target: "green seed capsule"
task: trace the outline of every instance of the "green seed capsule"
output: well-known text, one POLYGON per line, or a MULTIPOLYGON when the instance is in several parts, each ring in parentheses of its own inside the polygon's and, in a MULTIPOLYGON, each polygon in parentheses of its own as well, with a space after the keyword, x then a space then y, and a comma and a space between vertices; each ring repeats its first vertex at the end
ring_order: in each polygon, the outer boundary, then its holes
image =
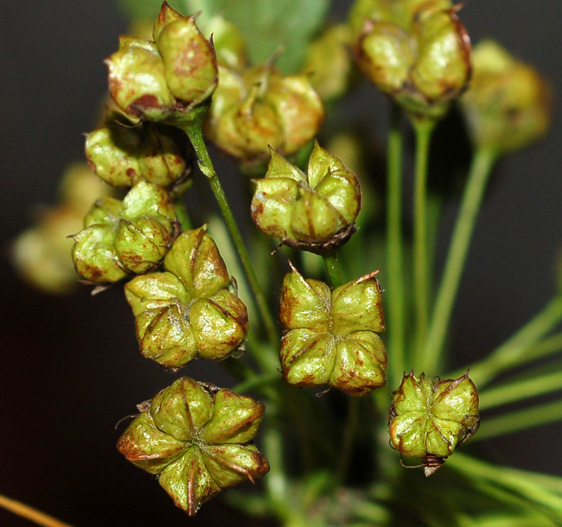
POLYGON ((154 26, 153 36, 163 62, 166 81, 167 85, 175 98, 186 106, 197 107, 211 97, 218 83, 218 75, 216 55, 212 45, 200 32, 195 22, 195 16, 184 17, 164 2, 158 18, 154 26))
POLYGON ((87 135, 85 148, 86 156, 93 171, 108 184, 115 187, 131 187, 141 179, 160 186, 168 187, 182 183, 190 172, 187 163, 189 155, 181 143, 182 138, 177 136, 174 128, 160 124, 146 122, 135 125, 129 121, 115 120, 111 114, 106 125, 87 135))
POLYGON ((479 148, 488 148, 501 155, 522 149, 543 137, 550 127, 552 111, 552 97, 551 88, 548 83, 534 68, 515 59, 508 52, 495 42, 487 40, 476 46, 473 53, 474 71, 469 89, 461 99, 461 105, 474 144, 479 148))
POLYGON ((84 214, 91 208, 91 196, 108 194, 110 190, 90 169, 86 163, 73 164, 64 171, 59 190, 59 204, 45 208, 35 224, 20 234, 12 245, 12 258, 16 271, 30 284, 49 293, 66 293, 72 291, 78 278, 72 260, 68 257, 74 243, 68 234, 78 232, 83 226, 84 214))
POLYGON ((105 61, 109 70, 109 91, 116 104, 127 114, 151 121, 162 121, 172 124, 184 123, 197 118, 208 102, 217 85, 218 75, 215 52, 210 42, 203 37, 196 25, 194 16, 184 17, 164 2, 153 30, 155 42, 129 36, 121 37, 119 50, 105 61))
POLYGON ((177 506, 191 515, 195 514, 203 503, 225 488, 240 484, 247 480, 253 481, 269 472, 269 466, 266 458, 250 442, 257 433, 265 407, 249 397, 236 394, 227 389, 221 389, 183 377, 159 393, 150 401, 142 404, 142 413, 132 422, 118 441, 117 448, 130 462, 152 474, 158 475, 160 484, 172 498, 177 506))
POLYGON ((281 360, 285 381, 302 386, 317 386, 326 384, 354 396, 364 395, 385 384, 386 368, 386 352, 378 333, 383 332, 385 328, 382 310, 381 289, 375 277, 376 272, 364 276, 331 291, 327 285, 317 280, 306 280, 294 269, 286 276, 283 283, 280 306, 280 324, 285 331, 281 347, 281 360))
POLYGON ((133 187, 122 201, 109 197, 98 200, 84 219, 84 229, 73 237, 75 242, 72 254, 76 269, 81 277, 93 283, 110 283, 123 279, 130 273, 143 273, 157 266, 165 255, 176 234, 176 216, 170 193, 161 187, 141 180, 133 187))
POLYGON ((332 101, 342 96, 350 85, 353 71, 352 62, 349 51, 350 39, 350 30, 346 24, 338 24, 329 27, 316 39, 310 43, 307 54, 306 61, 303 71, 310 76, 311 83, 323 101, 332 101))
POLYGON ((476 388, 468 373, 456 379, 437 379, 427 380, 423 374, 417 377, 412 373, 403 376, 402 384, 393 394, 389 423, 390 439, 391 446, 399 451, 401 456, 421 458, 427 476, 434 473, 454 451, 457 447, 466 441, 477 431, 479 424, 478 404, 479 400, 476 388))
POLYGON ((308 174, 306 175, 273 151, 265 179, 255 180, 256 188, 251 206, 252 217, 259 229, 266 234, 280 239, 282 243, 312 252, 321 253, 327 252, 346 242, 355 230, 354 223, 361 206, 361 193, 360 186, 355 174, 345 168, 341 161, 324 150, 316 143, 309 160, 308 174))
POLYGON ((216 360, 224 358, 240 346, 248 333, 248 317, 246 307, 236 294, 229 289, 231 281, 224 263, 213 240, 206 232, 206 227, 191 231, 187 231, 178 237, 164 261, 165 272, 148 274, 136 277, 125 285, 126 296, 136 318, 136 330, 141 354, 167 367, 181 367, 197 357, 216 360))
POLYGON ((224 67, 219 68, 220 82, 213 99, 205 125, 206 134, 217 146, 236 159, 248 170, 255 166, 261 166, 270 158, 269 145, 283 155, 290 155, 295 153, 313 139, 323 122, 324 112, 322 102, 306 75, 285 76, 270 65, 240 71, 224 67))
POLYGON ((426 10, 444 10, 452 8, 453 4, 451 0, 356 0, 351 8, 349 19, 349 24, 354 35, 357 36, 362 32, 365 20, 385 21, 389 21, 408 31, 410 30, 413 21, 421 9, 426 10))
POLYGON ((118 107, 128 114, 145 119, 157 121, 165 119, 171 111, 175 103, 173 95, 167 86, 164 65, 155 43, 135 37, 126 36, 120 38, 119 49, 105 61, 109 70, 109 92, 118 107))
POLYGON ((237 26, 220 15, 216 15, 211 18, 206 26, 206 34, 213 34, 213 44, 215 48, 217 56, 218 65, 235 70, 241 70, 245 68, 248 63, 246 45, 243 36, 237 26))
POLYGON ((451 101, 459 97, 466 87, 471 73, 470 54, 470 41, 464 27, 457 16, 457 10, 449 2, 387 1, 359 2, 351 18, 351 23, 357 33, 358 21, 363 20, 354 50, 356 59, 364 74, 382 91, 388 94, 412 116, 418 118, 439 119, 448 111, 451 101))

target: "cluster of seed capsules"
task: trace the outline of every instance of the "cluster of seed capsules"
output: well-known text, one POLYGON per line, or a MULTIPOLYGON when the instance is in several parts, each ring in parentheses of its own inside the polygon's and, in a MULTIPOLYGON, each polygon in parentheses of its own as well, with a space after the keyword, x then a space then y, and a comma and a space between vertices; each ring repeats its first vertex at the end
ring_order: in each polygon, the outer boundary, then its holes
MULTIPOLYGON (((361 205, 361 190, 357 176, 338 159, 314 142, 306 173, 286 159, 313 141, 324 118, 323 104, 308 74, 283 75, 271 64, 250 68, 238 30, 224 21, 215 35, 216 47, 199 32, 194 16, 184 17, 164 3, 154 27, 153 40, 121 36, 119 50, 107 59, 110 95, 120 111, 109 111, 105 123, 86 138, 86 156, 94 172, 111 186, 127 190, 122 200, 110 195, 98 199, 85 217, 83 230, 74 235, 72 257, 82 281, 102 287, 125 280, 125 294, 135 316, 137 337, 142 355, 168 368, 181 368, 196 358, 221 360, 242 346, 249 331, 248 314, 217 247, 205 227, 182 229, 181 195, 189 188, 192 151, 186 147, 185 129, 200 125, 206 136, 250 173, 265 169, 265 177, 256 180, 251 207, 252 219, 262 232, 291 247, 324 255, 333 253, 353 235, 361 205)), ((179 507, 191 514, 221 489, 263 476, 269 469, 267 459, 253 444, 265 407, 248 397, 183 377, 139 407, 140 412, 121 437, 117 448, 134 464, 155 475, 179 507)), ((281 342, 280 359, 284 381, 299 386, 328 386, 351 396, 363 396, 386 384, 387 355, 380 335, 385 329, 381 291, 376 271, 334 288, 318 280, 304 278, 293 265, 282 284, 280 307, 281 342)), ((450 1, 398 2, 359 0, 352 10, 349 27, 337 37, 341 49, 352 41, 358 65, 379 88, 393 97, 414 118, 439 119, 466 87, 471 72, 470 42, 450 1)), ((428 476, 479 428, 478 393, 467 373, 457 379, 427 379, 410 372, 393 394, 389 420, 391 444, 402 456, 420 458, 428 476)), ((493 141, 497 120, 479 117, 490 99, 476 93, 464 102, 476 142, 493 141)), ((518 127, 510 137, 518 144, 527 140, 529 122, 540 129, 541 118, 526 112, 525 101, 518 101, 518 127)), ((500 49, 489 44, 485 52, 503 66, 510 61, 500 49)), ((507 152, 515 145, 502 143, 495 148, 507 152)), ((507 91, 498 79, 499 93, 507 91)), ((501 105, 493 104, 494 112, 501 112, 501 105)))

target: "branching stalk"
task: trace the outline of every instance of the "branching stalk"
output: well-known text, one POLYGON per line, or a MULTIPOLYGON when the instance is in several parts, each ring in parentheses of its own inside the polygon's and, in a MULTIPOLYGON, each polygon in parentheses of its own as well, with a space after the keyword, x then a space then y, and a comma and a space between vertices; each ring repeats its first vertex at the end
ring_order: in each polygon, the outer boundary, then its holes
MULTIPOLYGON (((471 377, 480 389, 498 375, 505 371, 535 358, 528 352, 537 344, 557 325, 562 321, 562 298, 557 296, 553 299, 532 319, 503 344, 484 359, 474 364, 470 368, 471 377)), ((452 378, 457 374, 462 374, 466 369, 451 373, 452 378)))
POLYGON ((267 332, 272 342, 278 339, 278 331, 275 321, 259 283, 248 252, 246 248, 219 178, 213 164, 202 136, 201 125, 199 121, 187 122, 184 129, 193 146, 199 161, 199 166, 201 170, 207 177, 235 246, 240 259, 255 297, 261 317, 267 332))
POLYGON ((552 392, 562 390, 562 371, 556 371, 531 378, 523 378, 517 381, 505 384, 483 391, 480 395, 480 411, 498 406, 515 402, 552 392))
POLYGON ((420 363, 427 330, 429 307, 429 266, 427 222, 427 209, 428 205, 427 192, 427 181, 430 143, 436 123, 432 120, 413 120, 416 139, 416 148, 414 194, 414 240, 413 247, 414 255, 413 270, 415 301, 416 325, 416 346, 415 350, 417 357, 416 364, 420 363))
POLYGON ((478 432, 471 440, 482 440, 528 429, 556 422, 562 420, 562 405, 559 400, 554 402, 535 406, 484 420, 478 432))
POLYGON ((489 176, 496 159, 494 152, 487 149, 480 149, 475 153, 462 200, 451 241, 444 271, 433 312, 427 341, 423 358, 423 370, 432 371, 440 365, 442 358, 443 346, 449 326, 453 308, 476 220, 489 176))
POLYGON ((334 288, 341 286, 342 284, 341 270, 339 264, 337 250, 324 255, 323 256, 324 263, 332 286, 334 288))
POLYGON ((403 140, 400 125, 401 112, 399 106, 394 103, 391 107, 390 126, 387 148, 387 201, 386 212, 387 234, 387 268, 389 299, 388 306, 389 364, 389 371, 393 387, 399 383, 404 370, 405 350, 405 314, 406 306, 404 292, 404 268, 402 222, 402 162, 403 140))

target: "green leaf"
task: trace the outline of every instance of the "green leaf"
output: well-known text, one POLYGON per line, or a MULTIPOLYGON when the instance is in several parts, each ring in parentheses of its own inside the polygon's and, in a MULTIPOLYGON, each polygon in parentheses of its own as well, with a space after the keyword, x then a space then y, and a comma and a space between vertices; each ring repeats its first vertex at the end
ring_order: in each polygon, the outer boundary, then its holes
POLYGON ((276 64, 283 72, 288 73, 297 71, 303 62, 309 40, 313 37, 324 21, 329 5, 329 0, 206 0, 205 2, 215 14, 220 14, 237 25, 246 39, 250 60, 254 64, 260 64, 267 60, 282 47, 283 51, 276 64))

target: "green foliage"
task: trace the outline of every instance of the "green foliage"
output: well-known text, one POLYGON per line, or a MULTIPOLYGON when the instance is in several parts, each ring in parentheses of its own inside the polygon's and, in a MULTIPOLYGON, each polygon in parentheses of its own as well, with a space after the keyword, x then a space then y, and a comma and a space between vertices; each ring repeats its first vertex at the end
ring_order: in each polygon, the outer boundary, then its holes
MULTIPOLYGON (((252 63, 261 64, 277 52, 283 50, 276 64, 284 72, 297 72, 304 60, 308 43, 319 29, 325 19, 329 6, 329 0, 186 0, 168 2, 171 6, 187 14, 201 12, 201 17, 199 21, 202 25, 212 16, 219 15, 235 23, 242 32, 247 42, 249 56, 252 63)), ((131 20, 144 19, 155 19, 161 6, 161 0, 116 0, 122 12, 131 20)))
POLYGON ((250 59, 253 63, 258 64, 264 62, 282 46, 283 52, 277 64, 282 71, 287 72, 296 71, 302 63, 306 50, 306 45, 314 34, 319 28, 326 15, 329 4, 329 0, 272 0, 268 1, 244 0, 207 0, 214 12, 223 15, 237 25, 246 37, 250 59))

